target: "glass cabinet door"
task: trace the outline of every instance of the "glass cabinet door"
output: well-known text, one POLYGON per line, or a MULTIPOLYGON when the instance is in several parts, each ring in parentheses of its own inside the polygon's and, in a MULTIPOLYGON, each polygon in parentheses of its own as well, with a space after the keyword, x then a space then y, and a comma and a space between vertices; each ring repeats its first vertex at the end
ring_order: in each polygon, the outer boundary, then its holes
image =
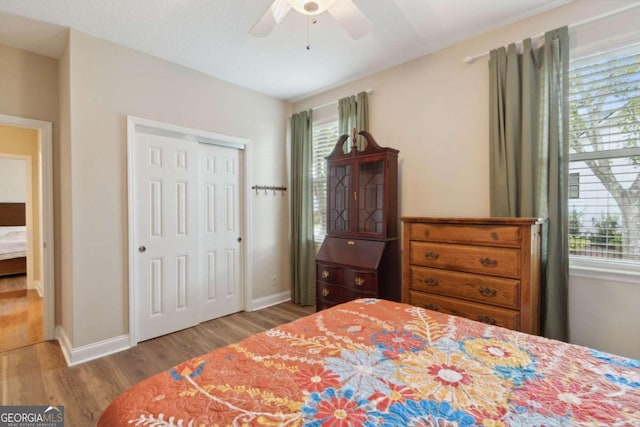
POLYGON ((364 162, 359 164, 358 182, 357 207, 358 211, 357 226, 357 231, 367 233, 384 233, 384 214, 384 160, 376 160, 378 161, 364 162))
POLYGON ((351 164, 345 165, 334 165, 329 167, 328 174, 328 203, 327 205, 328 217, 327 232, 350 232, 350 195, 352 194, 351 183, 351 164))

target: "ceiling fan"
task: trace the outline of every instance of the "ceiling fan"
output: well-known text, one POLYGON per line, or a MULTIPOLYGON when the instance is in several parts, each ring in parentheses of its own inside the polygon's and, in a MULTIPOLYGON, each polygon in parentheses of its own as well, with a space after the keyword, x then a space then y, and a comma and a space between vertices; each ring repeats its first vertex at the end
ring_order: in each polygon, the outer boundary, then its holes
POLYGON ((268 35, 278 23, 280 23, 292 8, 301 13, 310 17, 310 22, 315 23, 315 17, 326 11, 335 19, 338 21, 354 40, 358 40, 368 34, 371 29, 372 24, 369 20, 354 3, 353 0, 275 0, 251 29, 249 33, 254 36, 259 37, 264 37, 268 35))

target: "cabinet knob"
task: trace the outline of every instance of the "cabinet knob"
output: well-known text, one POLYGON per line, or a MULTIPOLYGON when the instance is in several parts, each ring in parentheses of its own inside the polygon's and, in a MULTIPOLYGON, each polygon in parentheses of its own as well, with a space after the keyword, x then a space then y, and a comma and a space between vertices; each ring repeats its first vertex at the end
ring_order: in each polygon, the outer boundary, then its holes
POLYGON ((327 288, 323 288, 322 291, 322 295, 325 297, 329 295, 330 293, 330 292, 327 288))
POLYGON ((322 278, 326 279, 327 278, 330 276, 330 272, 325 270, 325 271, 322 272, 322 278))
POLYGON ((426 252, 424 256, 428 259, 431 260, 435 260, 439 258, 439 254, 434 252, 426 252))
POLYGON ((479 261, 483 266, 488 267, 494 267, 497 265, 498 261, 494 259, 486 258, 481 258, 479 261))
POLYGON ((365 281, 364 278, 360 277, 356 277, 354 281, 355 285, 357 286, 361 286, 363 285, 365 281))
POLYGON ((479 289, 479 293, 480 293, 484 296, 496 296, 498 290, 486 287, 482 287, 479 289))
POLYGON ((435 311, 438 311, 439 307, 436 305, 430 303, 425 305, 424 304, 424 308, 435 311))
POLYGON ((431 278, 425 278, 424 281, 428 286, 436 286, 439 284, 439 280, 435 279, 430 277, 431 278))

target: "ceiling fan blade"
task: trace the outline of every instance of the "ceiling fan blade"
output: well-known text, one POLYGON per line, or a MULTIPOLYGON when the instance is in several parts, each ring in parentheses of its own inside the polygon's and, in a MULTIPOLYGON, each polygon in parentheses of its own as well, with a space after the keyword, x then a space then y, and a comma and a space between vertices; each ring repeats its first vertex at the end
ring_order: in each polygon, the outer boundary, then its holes
POLYGON ((433 41, 435 36, 439 34, 445 35, 449 38, 449 31, 445 28, 430 4, 426 1, 406 0, 395 0, 396 5, 410 24, 418 36, 426 42, 433 41))
POLYGON ((353 39, 357 40, 362 38, 368 34, 371 30, 372 26, 371 22, 354 3, 352 0, 336 0, 328 10, 329 14, 340 23, 353 39))
POLYGON ((262 16, 250 30, 249 32, 252 36, 259 37, 264 37, 270 34, 273 29, 287 14, 291 8, 291 6, 287 0, 275 0, 262 16))

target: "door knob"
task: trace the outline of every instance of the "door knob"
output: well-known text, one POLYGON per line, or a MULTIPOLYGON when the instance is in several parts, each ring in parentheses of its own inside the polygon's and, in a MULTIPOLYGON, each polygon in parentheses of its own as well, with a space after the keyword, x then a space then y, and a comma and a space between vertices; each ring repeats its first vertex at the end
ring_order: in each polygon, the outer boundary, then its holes
POLYGON ((239 236, 237 239, 237 242, 241 242, 242 240, 241 236, 240 238, 239 236))
POLYGON ((144 246, 139 246, 139 248, 138 249, 140 253, 141 251, 141 253, 146 251, 146 247, 144 246))

